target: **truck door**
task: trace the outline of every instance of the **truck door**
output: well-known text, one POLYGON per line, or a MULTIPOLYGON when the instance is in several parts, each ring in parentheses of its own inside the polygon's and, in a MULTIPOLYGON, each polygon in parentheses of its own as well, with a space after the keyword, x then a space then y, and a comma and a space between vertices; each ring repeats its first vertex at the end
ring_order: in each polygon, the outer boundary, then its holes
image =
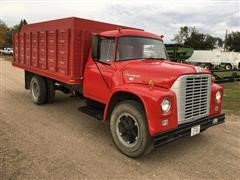
POLYGON ((94 100, 96 100, 103 103, 106 103, 108 97, 111 89, 112 87, 112 78, 115 71, 113 60, 114 61, 115 38, 101 38, 100 43, 100 51, 99 60, 95 61, 90 57, 89 61, 87 62, 85 71, 84 75, 83 92, 84 96, 94 100))

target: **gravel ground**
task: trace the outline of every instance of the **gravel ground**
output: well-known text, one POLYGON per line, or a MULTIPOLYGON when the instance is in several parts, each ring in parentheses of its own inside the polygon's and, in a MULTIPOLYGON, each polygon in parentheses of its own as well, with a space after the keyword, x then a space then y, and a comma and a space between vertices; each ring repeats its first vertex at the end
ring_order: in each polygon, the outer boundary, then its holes
POLYGON ((212 128, 197 136, 184 138, 173 143, 160 147, 148 155, 137 159, 130 159, 118 152, 113 143, 110 134, 108 125, 94 119, 78 111, 78 107, 84 102, 78 97, 71 98, 60 93, 56 93, 56 103, 42 106, 35 105, 31 102, 30 93, 24 89, 24 75, 22 70, 11 66, 11 62, 0 59, 0 105, 0 179, 98 179, 189 179, 236 179, 240 177, 240 124, 239 117, 228 114, 226 116, 226 123, 212 128))

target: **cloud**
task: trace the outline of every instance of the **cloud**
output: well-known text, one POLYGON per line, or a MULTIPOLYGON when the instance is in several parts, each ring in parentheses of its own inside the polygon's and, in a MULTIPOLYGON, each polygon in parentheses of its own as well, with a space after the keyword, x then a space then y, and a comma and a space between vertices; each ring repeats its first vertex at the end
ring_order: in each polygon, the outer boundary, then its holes
POLYGON ((114 21, 117 21, 122 24, 125 24, 131 26, 136 26, 158 34, 164 34, 168 42, 172 39, 179 29, 179 27, 184 25, 191 26, 195 26, 199 31, 223 38, 225 33, 226 29, 236 30, 240 30, 239 19, 239 1, 225 2, 217 1, 213 3, 212 1, 190 3, 190 1, 184 1, 179 4, 175 3, 175 4, 171 3, 174 1, 169 1, 169 3, 157 3, 153 4, 149 3, 148 5, 127 6, 120 4, 114 4, 109 6, 108 9, 110 8, 111 18, 115 17, 114 21))
POLYGON ((77 1, 71 0, 65 1, 61 0, 57 1, 20 1, 2 0, 2 11, 1 18, 10 26, 19 23, 20 19, 25 18, 30 23, 53 19, 74 16, 102 21, 136 27, 145 29, 147 31, 165 35, 165 41, 170 42, 181 26, 195 26, 199 31, 223 38, 226 30, 235 31, 240 29, 240 1, 207 0, 195 1, 185 0, 177 1, 179 0, 157 1, 153 0, 143 1, 137 1, 133 0, 129 1, 123 0, 116 1, 106 0, 98 1, 100 0, 77 1))

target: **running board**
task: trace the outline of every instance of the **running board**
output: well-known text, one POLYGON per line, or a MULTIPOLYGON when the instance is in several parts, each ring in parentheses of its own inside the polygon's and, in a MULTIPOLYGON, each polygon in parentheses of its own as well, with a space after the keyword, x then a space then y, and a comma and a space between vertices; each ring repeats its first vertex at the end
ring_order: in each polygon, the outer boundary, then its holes
POLYGON ((91 106, 81 106, 83 107, 79 107, 79 111, 80 111, 84 113, 97 119, 98 120, 103 120, 103 111, 101 109, 91 106))

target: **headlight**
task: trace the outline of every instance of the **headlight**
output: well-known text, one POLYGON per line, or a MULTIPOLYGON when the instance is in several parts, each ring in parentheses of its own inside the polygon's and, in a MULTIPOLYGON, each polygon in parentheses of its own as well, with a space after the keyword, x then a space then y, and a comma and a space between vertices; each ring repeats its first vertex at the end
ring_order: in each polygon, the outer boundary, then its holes
POLYGON ((162 101, 161 106, 162 111, 165 113, 166 113, 170 110, 171 104, 170 100, 168 98, 164 98, 162 101))
POLYGON ((221 98, 221 92, 219 91, 217 91, 215 97, 217 102, 219 102, 221 98))

